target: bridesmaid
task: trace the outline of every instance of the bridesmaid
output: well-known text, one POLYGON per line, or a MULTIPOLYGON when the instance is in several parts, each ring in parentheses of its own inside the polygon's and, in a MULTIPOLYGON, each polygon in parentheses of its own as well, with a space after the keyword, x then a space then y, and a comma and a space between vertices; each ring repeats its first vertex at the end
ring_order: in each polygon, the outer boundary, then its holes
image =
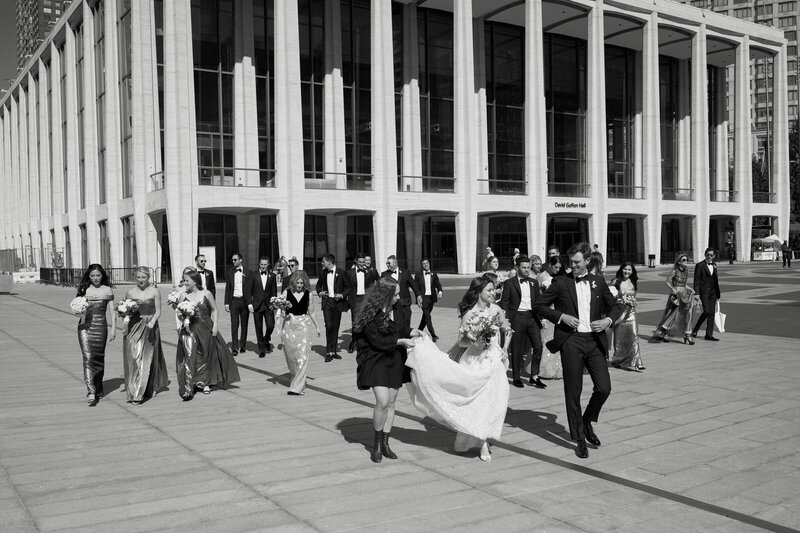
POLYGON ((78 337, 83 359, 84 379, 87 389, 87 401, 90 407, 96 406, 103 394, 103 382, 106 342, 114 340, 116 333, 116 313, 111 311, 111 322, 110 335, 107 318, 108 303, 114 299, 108 275, 100 264, 90 264, 84 274, 77 291, 77 296, 86 298, 89 305, 82 320, 78 326, 78 337))
POLYGON ((198 272, 193 270, 184 274, 185 293, 182 298, 196 305, 195 313, 188 326, 182 326, 179 333, 179 340, 176 361, 180 395, 186 401, 192 400, 197 389, 206 394, 210 394, 212 385, 223 387, 240 380, 237 366, 230 351, 218 332, 217 307, 214 299, 210 292, 200 288, 201 278, 198 272))
MULTIPOLYGON (((546 343, 553 339, 554 329, 554 325, 547 321, 543 321, 542 336, 543 352, 540 364, 539 377, 547 379, 562 379, 563 375, 560 352, 553 354, 546 348, 546 343)), ((562 264, 560 256, 556 255, 549 258, 545 269, 536 278, 543 292, 552 284, 553 277, 557 276, 562 269, 562 264)))
POLYGON ((688 265, 688 255, 682 252, 677 255, 673 270, 667 278, 666 285, 672 290, 668 298, 662 319, 659 323, 652 338, 656 342, 669 342, 669 336, 682 336, 684 344, 695 345, 691 332, 693 309, 693 299, 694 291, 686 286, 689 274, 688 265))
POLYGON ((154 396, 168 385, 167 369, 162 348, 158 320, 161 313, 161 297, 159 291, 150 284, 150 269, 141 265, 136 271, 136 279, 137 285, 126 293, 125 298, 135 300, 139 304, 138 313, 131 317, 128 327, 128 331, 123 340, 123 354, 124 376, 128 403, 138 404, 154 396))
POLYGON ((307 274, 303 271, 296 271, 289 278, 286 289, 281 296, 291 304, 291 308, 284 311, 278 311, 279 318, 285 316, 282 326, 282 340, 285 357, 291 376, 291 381, 287 395, 303 395, 306 384, 306 379, 313 336, 312 331, 312 324, 316 331, 316 336, 320 337, 320 330, 315 318, 315 308, 309 291, 310 283, 307 274))
MULTIPOLYGON (((635 306, 626 305, 626 311, 614 326, 614 356, 610 359, 609 364, 617 368, 628 370, 641 371, 645 369, 640 352, 638 332, 638 324, 636 316, 635 306)), ((623 300, 625 296, 635 297, 638 286, 638 275, 634 265, 630 262, 625 262, 618 269, 613 285, 617 291, 618 299, 623 300)))

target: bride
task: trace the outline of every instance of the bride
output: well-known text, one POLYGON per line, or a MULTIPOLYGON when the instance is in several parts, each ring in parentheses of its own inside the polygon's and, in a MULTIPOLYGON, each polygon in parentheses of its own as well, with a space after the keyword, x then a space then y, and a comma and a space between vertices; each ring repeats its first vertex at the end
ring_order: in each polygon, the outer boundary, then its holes
POLYGON ((406 366, 411 368, 412 383, 407 386, 414 406, 426 415, 456 431, 455 452, 462 452, 480 446, 480 460, 491 461, 487 439, 500 437, 509 399, 509 386, 506 372, 508 364, 507 350, 511 340, 511 328, 502 310, 496 305, 494 284, 488 276, 474 278, 458 307, 461 319, 460 338, 456 345, 466 349, 457 362, 438 349, 427 334, 415 340, 415 345, 409 352, 406 366), (501 331, 505 334, 502 348, 500 344, 501 331))

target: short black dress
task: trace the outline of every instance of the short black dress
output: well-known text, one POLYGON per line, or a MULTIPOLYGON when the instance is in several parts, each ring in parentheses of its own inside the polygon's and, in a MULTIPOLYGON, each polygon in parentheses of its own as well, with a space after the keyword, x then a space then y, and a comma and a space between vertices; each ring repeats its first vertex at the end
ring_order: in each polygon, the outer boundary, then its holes
POLYGON ((360 390, 367 390, 375 386, 379 386, 397 389, 401 388, 403 383, 410 381, 410 373, 404 364, 407 358, 406 348, 397 344, 397 339, 402 338, 408 338, 411 330, 391 320, 384 326, 385 313, 379 311, 370 323, 366 325, 362 331, 355 333, 357 353, 357 385, 360 390))

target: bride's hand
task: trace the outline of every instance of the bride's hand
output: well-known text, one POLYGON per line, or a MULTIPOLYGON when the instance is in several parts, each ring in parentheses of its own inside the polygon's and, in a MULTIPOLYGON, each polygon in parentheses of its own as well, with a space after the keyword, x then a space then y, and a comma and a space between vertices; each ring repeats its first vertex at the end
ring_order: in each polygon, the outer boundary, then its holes
POLYGON ((424 333, 417 329, 413 329, 412 331, 411 329, 410 337, 414 338, 415 337, 422 337, 424 333))
POLYGON ((397 344, 403 346, 407 348, 412 348, 415 346, 415 342, 411 339, 408 339, 404 338, 402 339, 398 339, 397 344))

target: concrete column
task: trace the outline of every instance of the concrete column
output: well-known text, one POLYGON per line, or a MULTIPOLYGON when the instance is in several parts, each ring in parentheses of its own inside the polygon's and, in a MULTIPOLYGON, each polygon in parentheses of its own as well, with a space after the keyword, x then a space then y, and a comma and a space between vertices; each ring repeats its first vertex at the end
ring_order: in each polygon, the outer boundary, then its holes
POLYGON ((544 83, 544 56, 542 14, 542 0, 526 0, 525 7, 525 101, 524 117, 525 123, 525 177, 528 188, 528 195, 533 205, 533 210, 528 219, 528 255, 535 254, 545 257, 547 242, 536 242, 536 237, 546 235, 548 191, 547 182, 548 171, 547 152, 546 110, 544 83))
POLYGON ((170 200, 167 207, 167 217, 169 233, 172 275, 173 280, 180 279, 183 267, 192 264, 197 246, 197 225, 198 211, 193 204, 193 189, 196 183, 197 169, 197 149, 194 96, 192 39, 191 26, 184 22, 191 19, 191 0, 174 0, 164 3, 164 42, 165 158, 164 165, 166 194, 170 200))
POLYGON ((97 134, 98 120, 102 120, 102 116, 97 118, 95 65, 97 60, 94 48, 95 39, 94 24, 94 15, 87 3, 83 3, 83 46, 84 62, 82 83, 83 87, 84 109, 83 117, 84 123, 84 167, 86 194, 86 217, 88 258, 90 263, 99 263, 101 258, 97 214, 97 209, 99 198, 99 175, 97 134))
MULTIPOLYGON (((274 81, 275 101, 274 110, 276 183, 278 188, 286 191, 286 206, 293 206, 304 197, 304 168, 301 85, 299 50, 299 24, 297 4, 296 0, 276 0, 274 4, 275 8, 275 44, 274 51, 275 73, 274 81)), ((279 237, 279 246, 282 254, 288 257, 296 255, 302 269, 303 255, 304 211, 302 207, 281 209, 277 217, 279 237)))
POLYGON ((371 117, 371 130, 373 187, 388 202, 391 194, 396 191, 397 177, 397 169, 394 82, 394 66, 392 30, 392 0, 373 0, 371 4, 370 17, 371 117))
MULTIPOLYGON (((419 84, 419 55, 417 9, 415 2, 403 5, 403 82, 401 111, 402 115, 402 176, 422 176, 420 99, 419 84)), ((421 180, 415 179, 402 180, 401 187, 403 191, 408 190, 419 191, 423 189, 421 180)), ((391 248, 395 248, 395 243, 391 243, 391 248)))
POLYGON ((333 174, 329 177, 336 180, 336 189, 347 189, 346 168, 346 157, 342 68, 341 29, 341 23, 340 2, 336 1, 325 2, 324 23, 326 73, 323 88, 323 115, 324 143, 323 148, 324 172, 333 174))
MULTIPOLYGON (((41 215, 43 232, 48 231, 50 221, 44 220, 53 216, 52 209, 52 198, 51 177, 49 169, 50 152, 48 139, 50 123, 47 100, 48 96, 48 85, 50 84, 49 73, 43 62, 39 58, 38 63, 39 81, 38 85, 39 95, 39 105, 38 130, 40 135, 39 152, 39 171, 40 193, 42 197, 42 211, 41 215)), ((44 257, 42 259, 43 265, 47 264, 44 257)), ((43 236, 46 244, 46 236, 43 236)))
MULTIPOLYGON (((475 80, 474 84, 475 88, 474 100, 475 118, 474 143, 476 148, 472 153, 473 160, 472 165, 475 170, 474 179, 479 180, 475 184, 475 191, 481 194, 489 194, 488 149, 488 128, 486 82, 486 57, 485 26, 483 17, 474 20, 473 26, 474 44, 474 61, 475 80)), ((472 223, 477 225, 477 219, 472 223)))
POLYGON ((735 179, 736 187, 739 191, 739 201, 742 207, 742 217, 736 237, 737 259, 744 261, 750 261, 752 230, 752 200, 751 125, 750 50, 749 36, 744 35, 736 49, 735 78, 735 88, 734 151, 735 179))
POLYGON ((713 126, 715 130, 716 143, 715 172, 716 177, 712 186, 714 190, 720 192, 712 192, 712 196, 716 195, 715 201, 728 201, 731 195, 723 192, 729 189, 728 170, 729 163, 728 154, 728 114, 726 100, 727 88, 726 90, 725 68, 721 68, 717 77, 715 89, 717 95, 716 108, 717 121, 713 126))
POLYGON ((27 90, 20 87, 18 91, 17 120, 17 141, 18 173, 16 177, 18 192, 15 198, 19 215, 18 223, 23 234, 27 233, 27 228, 29 224, 30 215, 29 202, 28 141, 28 128, 27 124, 28 106, 28 99, 27 90))
MULTIPOLYGON (((64 188, 62 150, 64 149, 61 131, 62 112, 61 107, 61 86, 60 82, 61 72, 59 56, 60 52, 51 41, 50 48, 50 80, 51 87, 50 94, 52 102, 50 106, 51 112, 49 119, 52 141, 52 150, 50 154, 50 171, 52 188, 53 208, 52 216, 55 239, 55 252, 66 252, 62 221, 62 215, 64 211, 64 202, 63 197, 65 193, 64 188)), ((66 256, 64 257, 64 266, 67 262, 66 256)))
POLYGON ((29 218, 31 226, 31 232, 34 233, 39 229, 42 215, 40 211, 41 199, 40 195, 38 157, 37 149, 38 129, 36 110, 36 100, 38 92, 37 82, 29 71, 27 75, 28 88, 27 97, 28 95, 27 106, 28 110, 27 131, 28 150, 26 155, 28 159, 28 178, 30 192, 29 201, 29 218))
MULTIPOLYGON (((20 253, 21 240, 17 237, 20 233, 20 224, 22 212, 19 200, 20 196, 20 164, 19 151, 20 147, 19 122, 19 105, 16 98, 12 95, 10 99, 10 107, 8 115, 9 128, 8 132, 9 140, 9 154, 11 162, 10 175, 12 183, 10 189, 13 200, 11 205, 10 214, 11 214, 10 223, 11 231, 14 236, 14 247, 20 253)), ((21 94, 18 89, 17 94, 21 94)))
POLYGON ((380 272, 384 269, 386 258, 390 255, 396 255, 397 231, 397 223, 398 213, 397 209, 387 204, 383 209, 376 211, 373 217, 373 225, 375 236, 375 255, 373 258, 373 266, 380 272))
MULTIPOLYGON (((234 91, 234 159, 236 168, 259 169, 258 124, 256 78, 254 62, 253 0, 235 0, 234 14, 236 31, 235 36, 234 91)), ((260 186, 260 174, 256 170, 248 171, 238 170, 236 174, 236 182, 255 187, 260 186)))
POLYGON ((680 60, 678 64, 678 113, 679 119, 677 137, 678 135, 677 159, 678 171, 677 188, 685 189, 677 192, 679 199, 689 199, 689 190, 692 186, 691 177, 691 113, 690 109, 691 101, 691 90, 689 60, 680 60))
POLYGON ((475 160, 474 154, 477 150, 476 130, 474 48, 472 2, 454 2, 454 40, 453 44, 454 60, 454 173, 456 180, 456 198, 461 199, 461 205, 456 206, 456 228, 458 269, 460 273, 473 271, 477 253, 477 220, 473 206, 477 198, 473 198, 477 191, 475 160))
MULTIPOLYGON (((122 194, 121 185, 122 170, 119 92, 119 61, 117 24, 118 20, 117 3, 107 1, 103 3, 104 15, 104 62, 105 68, 104 125, 106 193, 107 223, 107 232, 110 243, 110 266, 116 268, 123 267, 124 259, 122 236, 122 227, 120 219, 119 206, 122 194)), ((165 16, 167 11, 166 5, 172 2, 165 2, 165 16)), ((191 20, 188 16, 180 21, 191 20)), ((194 116, 194 107, 192 107, 192 116, 194 116)))
POLYGON ((67 120, 66 138, 63 143, 63 148, 66 152, 67 158, 67 194, 68 204, 67 217, 69 224, 71 259, 70 264, 74 267, 85 267, 89 265, 82 265, 82 250, 80 230, 78 226, 78 214, 80 203, 80 189, 78 117, 77 96, 75 37, 71 28, 67 25, 64 51, 65 59, 66 81, 65 85, 66 95, 66 107, 63 111, 67 120))
POLYGON ((602 0, 597 0, 588 17, 587 70, 587 110, 586 117, 587 181, 591 186, 590 195, 596 202, 597 210, 590 219, 589 226, 590 233, 589 237, 592 242, 605 242, 607 225, 606 202, 608 197, 606 107, 605 84, 604 24, 603 12, 604 8, 602 0))
POLYGON ((783 43, 773 59, 773 121, 772 149, 773 153, 771 165, 772 174, 771 181, 771 190, 776 196, 778 221, 776 231, 781 238, 785 240, 789 239, 790 205, 789 143, 788 115, 787 68, 787 56, 786 43, 783 43))
POLYGON ((709 189, 708 90, 706 36, 706 26, 703 22, 698 28, 692 40, 691 83, 691 166, 690 185, 694 192, 695 215, 697 220, 695 226, 696 232, 692 241, 696 244, 695 249, 706 248, 709 241, 709 202, 710 198, 709 189))
POLYGON ((658 20, 657 13, 653 12, 643 29, 642 70, 642 137, 641 149, 642 157, 642 183, 645 188, 645 194, 650 206, 650 214, 645 221, 645 254, 656 254, 655 264, 660 264, 661 236, 661 222, 663 211, 661 166, 659 69, 658 20))

